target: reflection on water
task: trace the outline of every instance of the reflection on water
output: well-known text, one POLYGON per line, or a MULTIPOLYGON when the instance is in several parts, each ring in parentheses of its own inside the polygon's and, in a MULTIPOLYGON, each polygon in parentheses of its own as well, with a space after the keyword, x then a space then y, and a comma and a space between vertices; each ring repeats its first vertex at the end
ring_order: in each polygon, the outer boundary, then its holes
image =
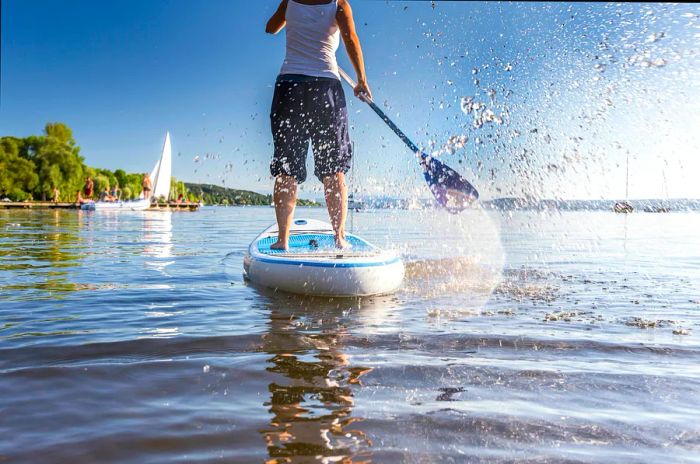
POLYGON ((167 275, 165 269, 175 261, 167 258, 173 258, 172 227, 172 212, 168 211, 145 212, 143 218, 143 234, 144 254, 149 257, 155 258, 146 261, 145 265, 167 275))
POLYGON ((147 258, 143 265, 167 276, 166 268, 174 263, 173 252, 172 212, 159 212, 99 213, 79 211, 47 210, 43 211, 0 211, 0 295, 5 295, 17 301, 28 299, 62 298, 68 293, 82 290, 113 289, 117 287, 115 276, 97 282, 81 283, 77 276, 85 273, 81 271, 95 266, 97 260, 108 263, 125 254, 139 253, 147 258), (139 243, 142 248, 137 251, 132 246, 139 243), (107 237, 116 243, 107 244, 107 237))
MULTIPOLYGON (((115 297, 136 287, 149 288, 152 292, 172 289, 166 268, 174 263, 172 212, 89 212, 69 210, 4 211, 0 212, 0 298, 9 303, 1 335, 7 339, 45 338, 93 333, 100 330, 103 323, 94 322, 89 329, 85 329, 86 322, 80 314, 82 306, 71 301, 77 291, 82 299, 99 299, 103 292, 109 292, 108 302, 116 303, 115 297), (41 311, 26 311, 38 300, 63 303, 49 305, 41 311)), ((148 314, 171 314, 175 304, 170 298, 154 302, 152 294, 142 301, 148 305, 148 314)), ((178 329, 157 324, 153 327, 140 330, 145 336, 160 337, 174 336, 180 333, 178 329)), ((88 320, 97 318, 88 315, 88 320)))
POLYGON ((0 212, 0 295, 11 296, 15 299, 60 298, 66 293, 78 290, 82 287, 69 278, 69 269, 80 265, 83 258, 81 251, 82 241, 79 232, 81 225, 80 217, 71 211, 50 210, 39 213, 7 211, 0 212))
POLYGON ((280 375, 267 386, 271 397, 264 403, 271 415, 269 426, 261 430, 269 455, 268 463, 289 462, 301 462, 305 459, 315 458, 319 462, 344 462, 369 457, 368 448, 373 444, 368 436, 352 424, 363 421, 353 413, 355 389, 362 386, 361 377, 372 369, 353 364, 351 357, 344 350, 345 341, 350 337, 349 326, 363 320, 373 321, 363 317, 371 313, 381 314, 390 311, 391 299, 361 300, 312 298, 270 293, 263 290, 260 295, 269 300, 269 314, 268 331, 263 337, 263 350, 271 355, 266 371, 280 375))
MULTIPOLYGON (((393 295, 357 300, 300 298, 250 287, 241 279, 242 255, 250 242, 270 222, 270 208, 204 208, 196 214, 137 213, 114 215, 49 211, 1 213, 0 276, 0 437, 0 457, 10 462, 152 462, 200 461, 294 463, 319 462, 664 462, 697 462, 698 406, 690 400, 700 393, 698 233, 700 214, 690 213, 616 215, 612 212, 569 212, 560 214, 464 212, 459 218, 443 212, 380 211, 355 217, 359 234, 378 244, 403 250, 408 270, 403 288, 393 295), (60 272, 80 292, 30 287, 51 280, 47 272, 60 272), (8 284, 25 287, 7 292, 8 284)), ((328 214, 321 208, 304 210, 305 217, 322 219, 328 214)))
MULTIPOLYGON (((164 277, 171 277, 167 270, 168 266, 174 264, 172 222, 172 211, 146 211, 141 213, 143 218, 143 231, 141 241, 143 246, 144 264, 146 268, 156 271, 164 277)), ((148 308, 147 317, 159 319, 170 318, 176 314, 174 301, 148 302, 148 308)), ((142 329, 143 337, 164 338, 174 337, 180 334, 179 327, 150 327, 142 329)), ((163 282, 148 285, 151 290, 168 290, 172 288, 171 284, 163 282)))

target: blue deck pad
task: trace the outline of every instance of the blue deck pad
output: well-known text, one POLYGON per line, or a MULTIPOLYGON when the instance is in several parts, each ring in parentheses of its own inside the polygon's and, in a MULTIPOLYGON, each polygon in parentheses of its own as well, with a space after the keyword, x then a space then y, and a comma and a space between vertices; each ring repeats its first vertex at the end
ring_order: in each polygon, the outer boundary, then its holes
MULTIPOLYGON (((321 252, 337 251, 334 236, 331 234, 310 233, 306 234, 290 235, 289 250, 273 250, 269 247, 277 241, 277 237, 268 237, 260 240, 257 244, 258 252, 270 255, 282 255, 286 253, 307 253, 311 254, 321 252)), ((352 235, 347 235, 346 239, 352 246, 351 250, 358 252, 367 252, 376 249, 360 238, 352 235)))

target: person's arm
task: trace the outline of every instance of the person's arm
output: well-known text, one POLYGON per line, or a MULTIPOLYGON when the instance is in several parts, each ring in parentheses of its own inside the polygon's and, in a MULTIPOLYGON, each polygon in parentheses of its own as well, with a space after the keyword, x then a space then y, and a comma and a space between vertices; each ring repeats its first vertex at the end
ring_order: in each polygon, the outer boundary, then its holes
POLYGON ((357 85, 354 90, 356 97, 363 92, 371 101, 372 95, 368 85, 364 67, 364 63, 362 51, 359 39, 357 35, 350 5, 348 0, 339 0, 336 18, 348 56, 356 72, 357 78, 357 85))
POLYGON ((286 23, 285 17, 288 0, 282 0, 275 13, 271 16, 266 25, 265 32, 271 34, 276 34, 283 29, 286 23))

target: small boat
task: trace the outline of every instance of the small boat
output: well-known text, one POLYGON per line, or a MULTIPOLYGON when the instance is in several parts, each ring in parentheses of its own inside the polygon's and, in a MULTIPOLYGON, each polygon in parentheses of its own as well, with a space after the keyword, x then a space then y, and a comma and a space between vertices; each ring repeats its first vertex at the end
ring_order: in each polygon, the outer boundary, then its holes
POLYGON ((355 199, 352 193, 348 197, 348 210, 358 212, 364 209, 365 208, 365 204, 363 200, 361 199, 355 199))
POLYGON ((613 210, 617 213, 631 213, 635 210, 634 209, 630 203, 626 201, 622 201, 620 202, 616 202, 614 205, 613 210))
POLYGON ((631 204, 627 201, 629 194, 629 153, 626 158, 626 170, 625 199, 624 201, 616 202, 613 207, 613 211, 617 213, 621 213, 625 214, 632 213, 634 209, 631 204))
POLYGON ((276 223, 267 228, 251 243, 244 258, 244 277, 252 283, 261 286, 299 294, 335 297, 356 297, 391 293, 400 287, 404 276, 404 264, 396 253, 381 249, 354 234, 347 234, 346 239, 353 247, 346 249, 339 249, 335 247, 334 233, 331 225, 322 221, 307 219, 297 219, 293 223, 290 233, 289 250, 274 250, 269 247, 276 242, 278 233, 276 223))
POLYGON ((140 200, 107 202, 105 201, 90 201, 82 203, 80 207, 81 210, 94 211, 139 211, 148 209, 151 205, 150 199, 138 199, 140 200))
POLYGON ((152 186, 152 190, 150 198, 141 198, 136 200, 108 202, 109 201, 89 201, 81 204, 80 208, 83 210, 96 211, 137 211, 149 209, 153 201, 163 199, 167 202, 170 195, 172 153, 169 132, 167 132, 161 156, 152 171, 150 175, 152 186))
POLYGON ((665 206, 658 206, 654 207, 650 206, 648 206, 644 208, 645 213, 646 212, 653 213, 666 213, 670 212, 670 208, 669 208, 665 206))

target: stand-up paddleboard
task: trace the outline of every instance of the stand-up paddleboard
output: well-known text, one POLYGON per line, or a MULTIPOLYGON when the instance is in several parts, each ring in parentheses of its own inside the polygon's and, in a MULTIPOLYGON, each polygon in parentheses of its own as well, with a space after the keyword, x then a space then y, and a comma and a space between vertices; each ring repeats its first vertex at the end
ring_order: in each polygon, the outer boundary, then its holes
POLYGON ((334 233, 331 225, 321 221, 306 219, 296 219, 290 229, 289 250, 274 250, 269 247, 277 241, 278 230, 276 224, 271 226, 261 233, 250 245, 244 259, 244 277, 255 284, 294 293, 311 295, 344 297, 363 296, 391 293, 399 288, 404 276, 404 264, 396 253, 378 248, 358 236, 347 234, 345 239, 353 246, 348 249, 339 249, 335 247, 334 233))

